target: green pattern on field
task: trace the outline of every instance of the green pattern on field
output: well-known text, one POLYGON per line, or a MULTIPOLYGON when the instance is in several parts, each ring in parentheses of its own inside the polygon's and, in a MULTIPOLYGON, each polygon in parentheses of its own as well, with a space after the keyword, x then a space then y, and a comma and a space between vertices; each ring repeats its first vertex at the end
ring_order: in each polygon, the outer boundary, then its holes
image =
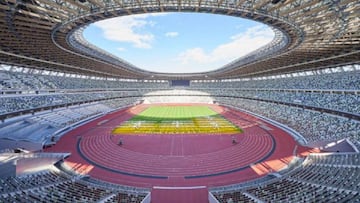
POLYGON ((145 110, 131 119, 131 121, 139 121, 144 120, 144 121, 148 120, 153 121, 169 121, 190 120, 191 118, 206 117, 215 116, 218 114, 217 113, 213 111, 213 110, 206 106, 163 106, 165 107, 160 106, 156 106, 154 107, 150 107, 145 110))

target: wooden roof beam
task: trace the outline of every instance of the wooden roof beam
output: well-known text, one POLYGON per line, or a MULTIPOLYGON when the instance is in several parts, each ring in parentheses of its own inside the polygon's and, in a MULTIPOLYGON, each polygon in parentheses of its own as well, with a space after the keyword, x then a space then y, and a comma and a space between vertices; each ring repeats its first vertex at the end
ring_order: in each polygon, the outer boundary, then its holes
POLYGON ((280 15, 283 16, 285 16, 295 11, 300 11, 300 10, 305 8, 308 7, 309 7, 318 3, 322 1, 320 0, 313 0, 305 4, 301 5, 297 7, 293 7, 289 9, 284 11, 280 11, 280 15))
POLYGON ((56 16, 63 19, 69 18, 67 17, 69 16, 61 12, 58 12, 54 10, 50 10, 46 8, 30 4, 26 4, 28 3, 22 5, 26 5, 25 6, 32 9, 33 10, 39 11, 39 13, 46 14, 50 14, 54 16, 56 16))
POLYGON ((52 1, 48 0, 35 0, 37 1, 47 5, 51 5, 50 6, 58 8, 60 10, 64 10, 68 13, 71 13, 75 15, 78 13, 72 9, 69 8, 63 5, 60 5, 52 1))
POLYGON ((88 11, 92 10, 89 8, 91 7, 86 6, 79 2, 72 0, 62 0, 64 1, 83 10, 88 11))
POLYGON ((87 0, 88 2, 100 8, 105 8, 105 4, 101 1, 95 0, 87 0))
POLYGON ((19 10, 18 12, 23 14, 26 15, 33 17, 39 18, 41 19, 45 19, 55 23, 58 23, 62 21, 59 19, 48 16, 41 14, 31 12, 23 10, 19 10))
POLYGON ((296 0, 287 0, 283 3, 279 3, 270 8, 268 11, 271 12, 275 10, 281 8, 279 7, 284 7, 289 4, 293 2, 294 1, 296 0))
MULTIPOLYGON (((234 9, 236 9, 237 8, 245 2, 247 1, 245 0, 238 0, 234 9)), ((233 11, 234 10, 229 10, 227 14, 228 15, 232 13, 233 11)))
POLYGON ((28 18, 20 16, 15 16, 15 18, 13 19, 18 20, 25 21, 31 23, 39 24, 41 25, 54 26, 54 23, 47 21, 42 20, 34 18, 29 18, 28 16, 28 18))
POLYGON ((271 1, 267 0, 260 0, 260 1, 256 3, 253 7, 255 10, 264 6, 264 5, 269 3, 271 1))

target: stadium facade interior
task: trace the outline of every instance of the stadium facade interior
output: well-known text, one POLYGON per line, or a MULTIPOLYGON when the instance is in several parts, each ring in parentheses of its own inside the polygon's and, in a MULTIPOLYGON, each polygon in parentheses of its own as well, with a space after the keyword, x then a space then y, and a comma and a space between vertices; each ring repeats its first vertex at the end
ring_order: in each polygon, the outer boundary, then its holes
POLYGON ((360 202, 360 2, 356 0, 184 0, 0 0, 0 202, 140 202, 144 203, 289 202, 360 202), (201 12, 233 16, 257 21, 269 25, 275 33, 274 39, 267 45, 222 67, 210 72, 174 74, 145 71, 91 44, 84 39, 82 33, 86 26, 100 20, 128 15, 154 12, 201 12))

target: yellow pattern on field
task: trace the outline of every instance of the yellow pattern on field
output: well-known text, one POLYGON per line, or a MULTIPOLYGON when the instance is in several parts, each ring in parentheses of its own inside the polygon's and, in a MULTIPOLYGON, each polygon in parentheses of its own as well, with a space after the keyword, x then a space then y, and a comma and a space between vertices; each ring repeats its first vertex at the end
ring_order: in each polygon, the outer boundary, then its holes
POLYGON ((221 117, 208 117, 192 118, 188 120, 170 121, 148 121, 127 121, 122 124, 113 130, 114 135, 115 134, 176 134, 202 133, 214 133, 233 134, 241 132, 241 129, 231 123, 225 119, 221 117))
POLYGON ((207 106, 151 106, 133 117, 129 120, 124 122, 113 130, 113 134, 190 134, 194 133, 199 134, 203 133, 232 134, 243 132, 240 128, 236 126, 216 112, 207 106))

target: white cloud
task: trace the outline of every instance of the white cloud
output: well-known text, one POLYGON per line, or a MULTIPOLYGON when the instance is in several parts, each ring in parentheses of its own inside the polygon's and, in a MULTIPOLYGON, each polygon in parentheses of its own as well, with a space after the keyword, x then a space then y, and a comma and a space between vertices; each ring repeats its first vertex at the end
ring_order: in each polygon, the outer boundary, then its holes
POLYGON ((139 14, 139 16, 144 16, 146 18, 149 16, 165 16, 170 14, 168 13, 163 13, 160 12, 156 13, 151 13, 143 14, 139 14))
POLYGON ((166 35, 164 36, 169 37, 176 37, 180 34, 177 32, 168 32, 164 34, 166 35))
POLYGON ((192 48, 185 51, 179 54, 178 59, 184 64, 188 64, 193 62, 198 63, 203 63, 207 61, 209 59, 210 55, 206 54, 204 50, 202 48, 198 47, 199 48, 192 48))
POLYGON ((179 62, 183 65, 193 65, 213 67, 214 64, 221 64, 225 65, 231 61, 243 56, 267 44, 273 39, 274 35, 273 31, 269 27, 265 26, 257 26, 246 29, 246 31, 230 37, 230 42, 220 45, 207 53, 203 48, 197 47, 189 49, 183 52, 178 55, 177 60, 179 62))
POLYGON ((152 48, 151 44, 154 39, 154 35, 145 31, 145 26, 153 26, 157 23, 145 19, 151 16, 163 16, 167 14, 163 13, 155 13, 153 14, 133 15, 105 20, 94 23, 94 25, 101 29, 105 38, 112 41, 120 42, 124 42, 131 43, 134 47, 139 48, 147 49, 152 48))
POLYGON ((125 51, 126 51, 126 49, 122 47, 118 47, 117 50, 122 52, 125 51))

